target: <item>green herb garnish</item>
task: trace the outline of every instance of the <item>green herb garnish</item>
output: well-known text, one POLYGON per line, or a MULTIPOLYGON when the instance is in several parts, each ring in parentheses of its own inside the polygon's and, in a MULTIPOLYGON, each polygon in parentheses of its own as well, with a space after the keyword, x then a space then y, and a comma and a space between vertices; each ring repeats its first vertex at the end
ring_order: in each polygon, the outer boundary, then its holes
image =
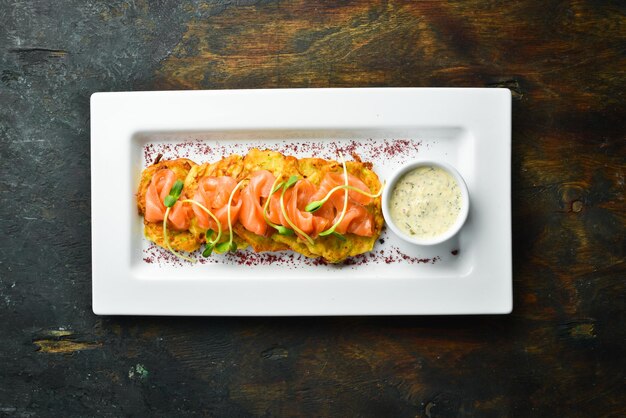
POLYGON ((272 195, 280 189, 284 184, 284 182, 279 182, 281 183, 276 184, 280 178, 281 177, 277 177, 274 183, 272 190, 270 194, 270 196, 272 195))
POLYGON ((287 222, 293 229, 296 232, 301 236, 305 238, 312 246, 314 243, 313 239, 307 234, 299 228, 291 221, 286 211, 284 203, 284 196, 286 191, 298 181, 298 177, 294 175, 290 177, 283 187, 280 198, 280 205, 282 213, 284 217, 287 222))
POLYGON ((227 241, 220 243, 215 246, 215 250, 219 253, 225 253, 229 251, 236 251, 237 247, 236 243, 227 241))
POLYGON ((215 245, 215 250, 220 253, 224 253, 230 251, 237 251, 237 245, 233 241, 233 232, 231 218, 231 207, 235 192, 238 190, 246 179, 243 179, 235 186, 230 195, 227 205, 227 212, 229 235, 229 241, 221 243, 215 245))
POLYGON ((222 234, 221 222, 219 220, 209 209, 195 200, 188 199, 181 202, 193 204, 197 206, 207 213, 215 222, 217 224, 218 230, 216 238, 214 240, 210 240, 214 233, 214 231, 210 229, 205 233, 206 238, 206 242, 205 247, 202 253, 203 257, 207 257, 211 255, 216 244, 221 238, 222 234))
POLYGON ((293 186, 298 180, 298 176, 294 175, 292 175, 283 186, 283 189, 286 190, 293 186))
POLYGON ((329 200, 332 195, 339 190, 344 189, 354 191, 371 198, 374 199, 381 196, 384 187, 384 183, 381 187, 378 193, 374 194, 368 193, 356 187, 343 184, 345 185, 339 185, 330 190, 324 198, 320 200, 311 202, 305 207, 305 210, 312 213, 318 210, 329 200))
POLYGON ((202 253, 202 256, 206 258, 212 255, 212 254, 214 247, 214 246, 206 244, 204 249, 202 253))
POLYGON ((273 186, 272 184, 272 189, 264 205, 262 214, 265 221, 268 225, 277 230, 280 235, 293 235, 294 231, 281 225, 275 224, 270 221, 268 216, 267 211, 269 207, 270 200, 272 195, 282 188, 285 183, 281 181, 279 184, 280 177, 282 176, 278 176, 275 180, 273 186))
POLYGON ((181 194, 184 184, 181 180, 176 180, 169 192, 168 196, 164 200, 164 205, 169 208, 173 207, 176 202, 179 198, 181 194))
MULTIPOLYGON (((344 187, 344 203, 342 211, 340 216, 338 220, 334 223, 332 227, 324 231, 319 234, 321 236, 326 236, 334 233, 337 227, 343 220, 347 211, 348 199, 348 189, 344 187)), ((341 154, 340 156, 342 163, 344 174, 345 183, 344 186, 348 186, 348 177, 347 168, 345 160, 341 154)))
POLYGON ((332 235, 336 237, 342 241, 346 241, 346 237, 343 235, 335 231, 331 233, 333 234, 332 235))
POLYGON ((164 205, 168 208, 170 208, 176 203, 177 199, 171 195, 169 195, 165 197, 164 201, 164 205))

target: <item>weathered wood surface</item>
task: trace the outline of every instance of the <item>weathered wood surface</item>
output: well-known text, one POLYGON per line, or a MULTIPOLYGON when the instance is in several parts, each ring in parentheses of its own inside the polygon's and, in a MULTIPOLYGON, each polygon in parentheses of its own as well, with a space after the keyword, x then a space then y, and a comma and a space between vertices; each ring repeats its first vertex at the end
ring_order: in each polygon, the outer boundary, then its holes
POLYGON ((481 416, 626 416, 625 296, 626 270, 625 133, 626 3, 618 1, 303 2, 270 1, 144 2, 0 2, 0 229, 0 416, 370 416, 417 417, 481 416), (93 91, 126 90, 302 87, 341 87, 346 86, 504 86, 513 90, 513 145, 514 313, 506 317, 464 317, 233 319, 195 318, 99 318, 91 313, 89 142, 89 96, 93 91))

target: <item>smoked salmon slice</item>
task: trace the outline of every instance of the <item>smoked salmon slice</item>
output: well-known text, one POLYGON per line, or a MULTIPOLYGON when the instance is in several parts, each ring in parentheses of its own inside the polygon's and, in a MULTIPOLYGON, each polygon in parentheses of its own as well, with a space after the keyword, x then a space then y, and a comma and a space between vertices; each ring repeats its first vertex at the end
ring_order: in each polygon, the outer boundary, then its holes
MULTIPOLYGON (((207 208, 215 215, 220 222, 222 229, 228 228, 228 201, 233 190, 237 184, 236 180, 228 176, 215 177, 209 176, 199 180, 197 190, 194 195, 193 199, 207 208)), ((203 210, 195 205, 192 208, 198 222, 199 228, 217 230, 217 226, 214 220, 203 210)), ((238 189, 235 193, 232 200, 230 210, 231 226, 237 221, 242 204, 240 197, 240 190, 238 189)))
POLYGON ((272 186, 275 180, 275 176, 267 170, 260 170, 251 174, 249 184, 241 193, 241 209, 239 215, 239 221, 247 230, 259 235, 265 235, 267 231, 268 226, 263 216, 263 207, 264 201, 270 194, 272 186))
POLYGON ((285 209, 291 221, 305 233, 314 237, 327 228, 330 224, 330 219, 324 217, 317 213, 310 213, 305 211, 306 205, 311 202, 311 197, 316 193, 316 188, 309 180, 299 180, 290 191, 292 192, 285 198, 285 209))
MULTIPOLYGON (((355 191, 350 190, 348 194, 348 205, 345 216, 335 230, 340 234, 351 233, 362 236, 372 236, 374 232, 374 222, 373 215, 363 206, 373 202, 371 198, 355 191)), ((330 217, 333 225, 338 220, 343 209, 345 190, 338 190, 332 194, 330 198, 316 213, 323 211, 320 215, 326 217, 330 217)), ((315 201, 323 199, 328 193, 332 189, 337 186, 345 184, 345 179, 342 173, 327 173, 322 180, 316 193, 311 197, 311 201, 315 201)), ((369 187, 355 176, 348 174, 348 184, 366 192, 371 193, 369 187)))
MULTIPOLYGON (((340 173, 327 173, 322 180, 316 193, 312 196, 312 200, 321 200, 327 195, 330 190, 337 186, 345 185, 344 175, 340 173)), ((355 191, 350 190, 348 194, 350 199, 363 205, 366 205, 372 202, 371 198, 355 191)), ((365 192, 370 193, 369 187, 359 179, 351 174, 348 174, 348 184, 365 192)), ((333 193, 333 196, 339 195, 343 198, 344 194, 344 190, 338 190, 333 193)))
MULTIPOLYGON (((164 204, 164 200, 169 193, 176 179, 175 173, 169 169, 161 169, 155 173, 146 192, 146 204, 145 219, 149 222, 157 222, 162 221, 165 215, 166 208, 164 204)), ((190 211, 181 202, 177 202, 169 212, 168 220, 176 230, 184 230, 189 228, 190 218, 190 211)))
MULTIPOLYGON (((299 180, 294 186, 286 191, 283 199, 286 213, 290 221, 307 234, 314 237, 329 227, 334 214, 327 210, 321 209, 314 213, 310 213, 305 210, 306 205, 312 201, 312 196, 316 193, 317 189, 309 180, 299 180)), ((282 225, 290 229, 293 229, 285 217, 280 206, 280 198, 281 192, 277 191, 271 198, 269 206, 268 217, 271 222, 282 225)))

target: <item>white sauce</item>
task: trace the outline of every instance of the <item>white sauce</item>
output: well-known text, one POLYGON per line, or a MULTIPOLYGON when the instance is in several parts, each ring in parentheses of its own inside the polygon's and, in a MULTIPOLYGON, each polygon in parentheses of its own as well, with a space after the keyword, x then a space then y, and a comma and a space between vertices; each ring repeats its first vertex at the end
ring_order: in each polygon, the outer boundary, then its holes
POLYGON ((398 228, 408 235, 417 238, 433 238, 443 234, 454 224, 460 214, 462 201, 461 190, 455 179, 446 170, 431 166, 422 166, 411 171, 402 176, 395 185, 391 193, 389 204, 390 215, 398 228))

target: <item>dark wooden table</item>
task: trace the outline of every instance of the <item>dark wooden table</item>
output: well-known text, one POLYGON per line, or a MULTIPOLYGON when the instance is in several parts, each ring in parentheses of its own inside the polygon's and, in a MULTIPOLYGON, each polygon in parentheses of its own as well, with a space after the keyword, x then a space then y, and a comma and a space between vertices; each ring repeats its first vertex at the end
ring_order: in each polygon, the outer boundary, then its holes
POLYGON ((622 1, 536 1, 306 2, 230 0, 105 2, 89 0, 64 2, 0 2, 0 324, 0 415, 5 416, 352 416, 392 417, 513 416, 626 416, 625 400, 626 166, 626 4, 622 1), (514 312, 509 316, 349 318, 98 318, 91 312, 89 97, 94 91, 354 86, 442 86, 509 87, 513 94, 513 154, 514 312))

